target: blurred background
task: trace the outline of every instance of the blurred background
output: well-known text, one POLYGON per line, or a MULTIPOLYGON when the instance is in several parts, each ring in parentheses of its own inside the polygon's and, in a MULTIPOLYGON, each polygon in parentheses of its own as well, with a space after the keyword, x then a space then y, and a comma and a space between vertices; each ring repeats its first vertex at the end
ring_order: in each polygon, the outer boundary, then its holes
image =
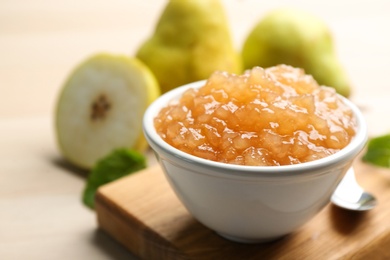
MULTIPOLYGON (((129 259, 130 254, 110 238, 98 232, 94 212, 81 205, 81 195, 86 178, 72 173, 58 164, 59 153, 56 147, 52 126, 53 111, 59 91, 66 78, 78 63, 97 52, 105 52, 134 55, 139 46, 152 34, 158 18, 167 0, 28 0, 0 0, 0 259, 129 259)), ((236 48, 240 50, 247 35, 264 14, 278 7, 294 7, 308 11, 322 18, 329 26, 333 34, 337 53, 353 84, 352 100, 362 109, 367 120, 370 136, 389 133, 390 95, 390 0, 326 0, 321 1, 297 0, 266 1, 252 0, 223 0, 236 48)))
MULTIPOLYGON (((87 0, 83 1, 41 0, 24 1, 18 0, 0 0, 0 118, 50 116, 60 87, 75 65, 94 53, 103 51, 133 55, 142 42, 153 33, 154 26, 167 1, 163 0, 136 1, 132 0, 87 0)), ((363 104, 360 99, 371 97, 371 92, 389 88, 387 82, 387 77, 390 73, 390 27, 390 2, 383 0, 372 0, 340 1, 336 0, 318 1, 306 1, 302 0, 286 1, 223 0, 229 20, 236 48, 240 50, 247 34, 266 12, 281 6, 289 6, 306 10, 322 18, 329 26, 333 32, 337 52, 354 85, 353 97, 363 104)), ((387 100, 378 100, 379 103, 387 100)))

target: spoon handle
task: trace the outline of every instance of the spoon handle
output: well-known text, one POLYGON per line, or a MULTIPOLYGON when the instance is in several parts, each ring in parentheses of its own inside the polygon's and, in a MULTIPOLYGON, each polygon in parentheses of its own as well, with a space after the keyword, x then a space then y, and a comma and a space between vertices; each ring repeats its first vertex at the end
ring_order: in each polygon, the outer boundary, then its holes
POLYGON ((354 171, 352 167, 348 169, 348 170, 336 189, 332 197, 336 196, 350 202, 357 202, 361 196, 361 194, 363 190, 358 184, 356 180, 354 171))
POLYGON ((331 198, 332 203, 340 207, 351 210, 357 210, 359 211, 372 209, 376 204, 376 199, 370 194, 364 191, 359 185, 356 180, 355 174, 353 169, 351 166, 343 178, 334 192, 331 198))

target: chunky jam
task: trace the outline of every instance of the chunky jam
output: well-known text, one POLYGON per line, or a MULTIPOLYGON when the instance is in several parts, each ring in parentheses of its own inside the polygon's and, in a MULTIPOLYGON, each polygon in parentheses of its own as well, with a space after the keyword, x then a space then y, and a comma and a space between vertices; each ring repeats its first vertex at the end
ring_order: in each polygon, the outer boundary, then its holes
POLYGON ((215 72, 201 88, 187 90, 178 101, 174 102, 162 109, 154 121, 155 127, 160 136, 169 144, 189 154, 211 160, 226 163, 244 165, 269 166, 285 165, 302 163, 322 158, 335 153, 347 145, 356 133, 356 121, 351 110, 335 92, 333 88, 321 86, 309 75, 305 75, 303 70, 284 65, 280 65, 266 69, 256 67, 242 75, 235 75, 222 72, 215 72))

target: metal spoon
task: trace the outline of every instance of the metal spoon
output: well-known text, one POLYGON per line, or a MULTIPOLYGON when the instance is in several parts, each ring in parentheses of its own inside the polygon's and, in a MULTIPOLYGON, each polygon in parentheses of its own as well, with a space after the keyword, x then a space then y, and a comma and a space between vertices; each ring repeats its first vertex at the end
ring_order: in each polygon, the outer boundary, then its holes
POLYGON ((374 208, 377 203, 376 198, 371 194, 363 190, 359 185, 356 180, 354 171, 352 167, 346 172, 346 174, 336 189, 331 198, 332 203, 340 207, 350 210, 361 211, 365 211, 374 208))

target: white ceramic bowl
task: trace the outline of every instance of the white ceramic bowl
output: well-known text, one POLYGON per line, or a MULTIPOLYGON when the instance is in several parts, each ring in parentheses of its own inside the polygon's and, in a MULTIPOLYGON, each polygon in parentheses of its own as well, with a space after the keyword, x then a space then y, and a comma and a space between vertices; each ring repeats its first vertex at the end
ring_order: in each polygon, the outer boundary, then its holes
POLYGON ((145 135, 157 158, 171 186, 178 197, 191 214, 201 223, 225 237, 235 241, 253 243, 272 240, 292 232, 297 229, 309 220, 328 204, 330 198, 337 185, 358 154, 363 148, 367 139, 367 131, 363 116, 357 107, 345 98, 344 101, 353 111, 357 119, 358 127, 357 134, 348 146, 335 154, 319 160, 300 164, 283 166, 244 166, 221 163, 199 158, 181 151, 169 145, 156 132, 153 121, 159 111, 172 100, 181 96, 183 92, 189 88, 197 88, 203 86, 205 82, 201 81, 186 85, 175 89, 163 95, 150 105, 144 116, 143 126, 145 135))

